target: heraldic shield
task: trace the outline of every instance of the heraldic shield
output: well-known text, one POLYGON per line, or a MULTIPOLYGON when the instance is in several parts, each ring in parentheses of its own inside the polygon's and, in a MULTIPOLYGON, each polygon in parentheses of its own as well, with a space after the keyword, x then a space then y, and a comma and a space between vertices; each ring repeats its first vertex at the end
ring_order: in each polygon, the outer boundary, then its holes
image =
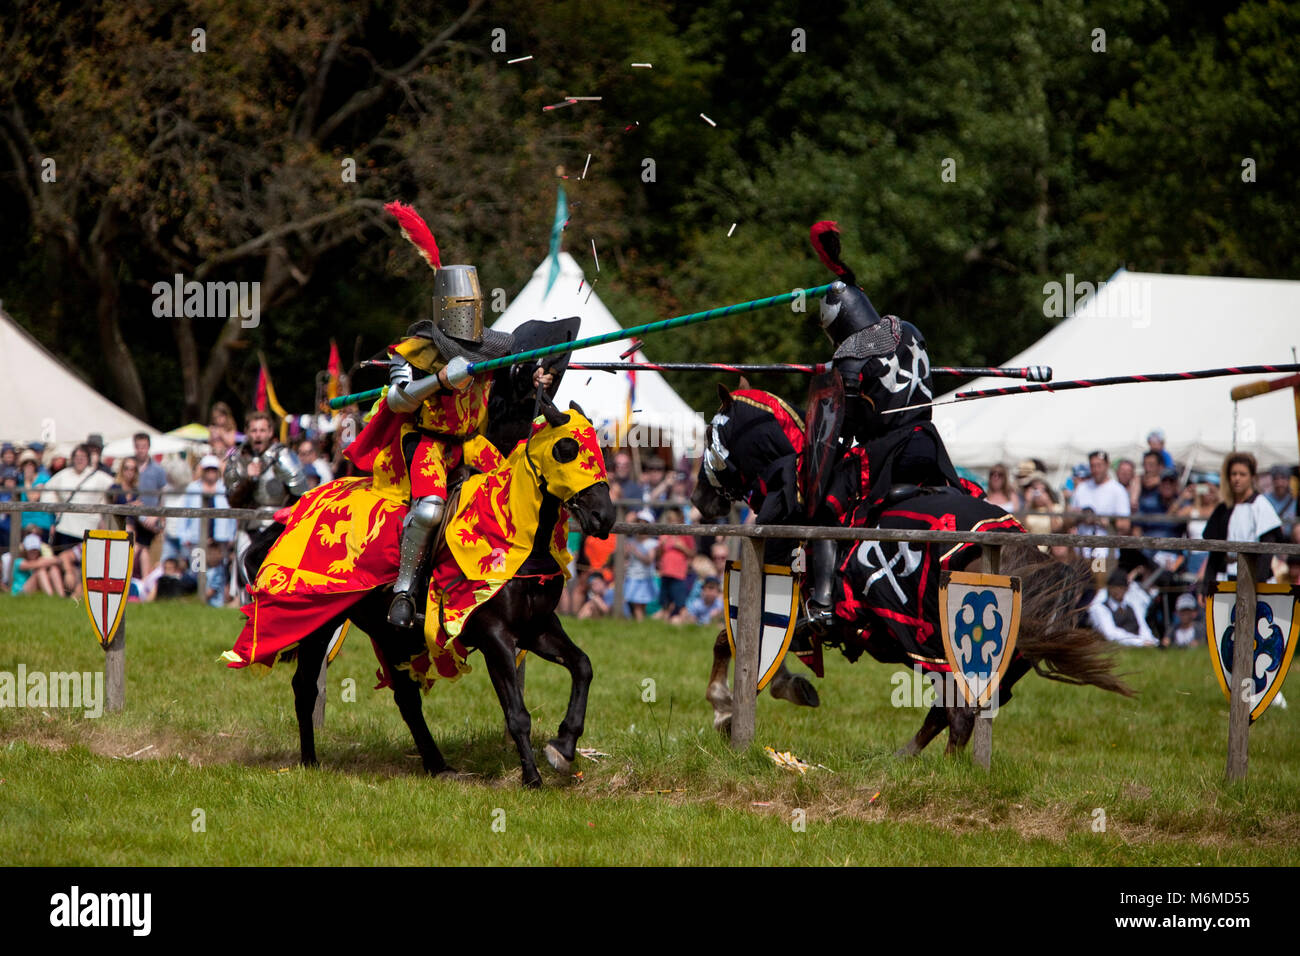
MULTIPOLYGON (((799 578, 787 566, 764 564, 762 577, 761 618, 757 691, 761 692, 776 673, 789 647, 797 615, 799 588, 799 578)), ((724 597, 727 608, 725 630, 734 658, 736 654, 735 628, 738 623, 741 570, 740 562, 728 561, 724 587, 724 597)))
POLYGON ((943 571, 940 576, 939 597, 941 627, 945 656, 952 670, 954 681, 969 705, 982 706, 991 700, 1012 659, 1020 621, 1022 593, 1020 578, 993 574, 943 571))
POLYGON ((134 559, 134 542, 132 533, 124 531, 92 530, 85 533, 82 546, 81 581, 86 610, 101 646, 108 647, 112 642, 120 625, 126 605, 134 559))
MULTIPOLYGON (((1296 605, 1300 590, 1289 584, 1258 584, 1256 588, 1256 614, 1252 673, 1248 677, 1252 723, 1264 712, 1281 689, 1295 650, 1300 623, 1296 605)), ((1206 606, 1207 643, 1210 649, 1215 674, 1226 697, 1231 700, 1231 684, 1236 683, 1238 689, 1243 688, 1240 681, 1231 681, 1236 619, 1236 581, 1219 582, 1213 598, 1206 606)))

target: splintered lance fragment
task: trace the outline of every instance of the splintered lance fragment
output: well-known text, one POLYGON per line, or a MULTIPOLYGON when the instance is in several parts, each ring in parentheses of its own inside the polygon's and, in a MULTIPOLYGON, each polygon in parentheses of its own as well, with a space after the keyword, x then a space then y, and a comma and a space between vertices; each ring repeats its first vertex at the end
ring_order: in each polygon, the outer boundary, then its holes
POLYGON ((632 63, 630 67, 637 68, 652 68, 652 63, 632 63))
POLYGON ((550 111, 572 105, 579 101, 575 98, 570 97, 559 103, 545 106, 543 107, 543 111, 550 111))
POLYGON ((513 64, 533 59, 533 55, 525 56, 513 59, 507 61, 508 64, 513 64))
POLYGON ((731 237, 734 232, 735 226, 736 228, 736 223, 733 223, 727 234, 727 237, 731 237))
POLYGON ((584 165, 584 169, 582 175, 579 179, 585 179, 586 174, 588 170, 591 157, 590 152, 587 157, 586 163, 584 165))
POLYGON ((700 117, 712 127, 716 127, 717 126, 716 122, 703 113, 699 113, 700 117))

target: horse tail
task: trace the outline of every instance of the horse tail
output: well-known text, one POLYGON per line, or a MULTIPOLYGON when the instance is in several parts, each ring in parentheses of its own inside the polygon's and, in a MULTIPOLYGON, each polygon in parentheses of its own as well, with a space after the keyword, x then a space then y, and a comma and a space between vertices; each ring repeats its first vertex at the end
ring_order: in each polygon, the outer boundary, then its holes
POLYGON ((1053 559, 1027 544, 1016 544, 1002 548, 1001 573, 1015 575, 1021 579, 1022 591, 1021 621, 1016 647, 1031 663, 1040 676, 1065 683, 1088 684, 1129 697, 1135 694, 1114 671, 1117 648, 1091 627, 1079 627, 1076 623, 1082 597, 1091 589, 1092 582, 1088 563, 1078 558, 1065 562, 1053 559))

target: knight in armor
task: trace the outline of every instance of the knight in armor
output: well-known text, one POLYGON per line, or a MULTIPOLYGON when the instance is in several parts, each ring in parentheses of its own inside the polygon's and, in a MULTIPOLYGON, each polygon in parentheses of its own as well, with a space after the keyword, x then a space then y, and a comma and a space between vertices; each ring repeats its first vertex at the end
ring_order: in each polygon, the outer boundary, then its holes
MULTIPOLYGON (((482 295, 476 269, 471 265, 442 265, 432 233, 414 210, 396 203, 385 207, 397 217, 404 233, 435 271, 433 294, 433 318, 412 324, 402 340, 389 348, 389 386, 384 401, 392 417, 371 424, 385 432, 394 431, 400 444, 401 467, 380 462, 373 466, 375 490, 399 488, 409 478, 409 509, 403 525, 399 567, 387 620, 398 627, 412 627, 416 619, 416 588, 428 548, 444 516, 448 494, 448 475, 462 463, 462 443, 486 429, 494 374, 470 375, 469 364, 510 354, 514 337, 484 328, 482 295)), ((549 386, 553 377, 540 366, 518 366, 504 371, 528 387, 549 386)), ((376 442, 364 430, 347 456, 359 465, 358 455, 376 442)))
MULTIPOLYGON (((838 441, 838 461, 856 444, 853 468, 840 468, 837 520, 847 524, 870 524, 886 501, 919 487, 953 487, 965 493, 972 490, 955 471, 927 407, 889 414, 892 410, 927 403, 933 399, 930 361, 922 333, 913 325, 891 315, 881 317, 840 256, 840 235, 835 222, 818 222, 809 230, 815 252, 837 277, 820 305, 820 325, 835 347, 830 365, 841 379, 844 397, 842 427, 832 441, 838 441)), ((810 564, 812 583, 808 614, 816 623, 830 620, 837 548, 833 540, 818 540, 811 545, 810 564)))
MULTIPOLYGON (((282 507, 293 502, 308 490, 307 480, 297 460, 289 449, 275 440, 270 416, 267 412, 255 411, 248 416, 245 441, 230 452, 226 460, 223 477, 229 503, 234 508, 257 507, 282 507)), ((275 520, 270 516, 250 519, 242 523, 236 546, 236 566, 239 583, 245 588, 249 584, 245 571, 244 558, 253 536, 273 525, 275 520)))

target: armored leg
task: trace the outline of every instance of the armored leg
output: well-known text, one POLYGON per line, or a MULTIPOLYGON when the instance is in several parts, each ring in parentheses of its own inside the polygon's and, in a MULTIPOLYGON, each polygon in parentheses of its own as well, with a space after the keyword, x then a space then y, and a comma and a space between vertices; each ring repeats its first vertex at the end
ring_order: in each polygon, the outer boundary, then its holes
POLYGON ((427 496, 415 499, 405 520, 400 550, 400 562, 397 578, 394 584, 394 597, 389 609, 388 622, 400 627, 410 627, 414 624, 416 607, 413 592, 432 535, 442 518, 445 500, 437 496, 427 496))
POLYGON ((833 616, 833 590, 837 559, 837 542, 829 539, 819 539, 812 542, 809 551, 809 575, 811 586, 808 604, 808 611, 810 622, 819 625, 829 624, 833 616))

